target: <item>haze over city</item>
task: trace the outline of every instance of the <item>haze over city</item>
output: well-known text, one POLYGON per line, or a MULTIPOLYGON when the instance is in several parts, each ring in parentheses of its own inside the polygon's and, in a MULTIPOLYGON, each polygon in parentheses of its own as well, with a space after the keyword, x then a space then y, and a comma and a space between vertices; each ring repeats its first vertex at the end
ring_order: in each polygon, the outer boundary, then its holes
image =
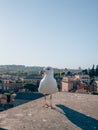
POLYGON ((78 68, 79 66, 82 68, 88 68, 94 65, 98 65, 98 58, 97 60, 98 52, 98 0, 15 0, 17 1, 9 0, 0 0, 0 65, 6 65, 13 64, 31 66, 51 66, 61 68, 78 68))

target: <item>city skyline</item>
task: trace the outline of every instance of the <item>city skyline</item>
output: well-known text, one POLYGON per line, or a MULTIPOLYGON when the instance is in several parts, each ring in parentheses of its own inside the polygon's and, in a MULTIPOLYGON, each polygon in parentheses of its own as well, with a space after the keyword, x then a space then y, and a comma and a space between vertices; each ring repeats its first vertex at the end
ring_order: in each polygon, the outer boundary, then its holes
POLYGON ((98 56, 98 15, 98 1, 94 0, 67 0, 40 0, 19 0, 15 1, 11 0, 7 1, 8 0, 0 0, 0 46, 0 65, 10 65, 12 64, 30 66, 50 66, 60 68, 68 68, 77 69, 78 67, 85 68, 90 68, 94 65, 98 65, 97 54, 98 56))

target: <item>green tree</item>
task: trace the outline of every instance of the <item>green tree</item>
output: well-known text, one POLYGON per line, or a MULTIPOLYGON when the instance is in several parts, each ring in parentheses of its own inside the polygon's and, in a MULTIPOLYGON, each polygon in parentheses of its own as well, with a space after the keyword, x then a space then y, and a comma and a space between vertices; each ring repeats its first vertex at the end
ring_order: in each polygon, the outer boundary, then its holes
POLYGON ((2 83, 2 80, 0 80, 0 83, 2 83))
POLYGON ((57 78, 61 77, 60 76, 60 73, 54 73, 54 77, 57 78))
POLYGON ((98 76, 98 66, 97 64, 95 71, 95 76, 98 76))
POLYGON ((37 91, 37 87, 36 84, 30 83, 25 83, 23 87, 28 90, 33 92, 37 91))
POLYGON ((88 74, 88 70, 86 69, 84 70, 82 70, 83 75, 84 74, 88 74))
POLYGON ((61 76, 65 76, 65 72, 63 72, 62 71, 61 76))
POLYGON ((92 68, 93 69, 89 69, 89 74, 92 79, 95 75, 94 64, 92 68))
POLYGON ((67 76, 72 76, 72 72, 70 71, 68 71, 66 75, 67 76))

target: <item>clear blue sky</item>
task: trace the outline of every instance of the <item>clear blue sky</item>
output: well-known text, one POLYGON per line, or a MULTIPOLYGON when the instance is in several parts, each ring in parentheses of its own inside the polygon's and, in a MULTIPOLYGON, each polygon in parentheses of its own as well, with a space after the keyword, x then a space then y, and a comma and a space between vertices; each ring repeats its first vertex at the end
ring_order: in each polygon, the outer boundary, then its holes
POLYGON ((0 0, 0 64, 2 65, 9 64, 13 64, 31 66, 51 66, 61 68, 78 68, 79 66, 82 68, 87 68, 92 67, 93 64, 98 65, 98 0, 0 0))

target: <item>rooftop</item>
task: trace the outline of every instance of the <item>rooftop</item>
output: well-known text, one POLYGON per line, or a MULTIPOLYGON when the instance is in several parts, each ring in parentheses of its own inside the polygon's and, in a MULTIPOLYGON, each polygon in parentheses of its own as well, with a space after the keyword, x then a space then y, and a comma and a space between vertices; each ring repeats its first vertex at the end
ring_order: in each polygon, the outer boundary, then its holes
MULTIPOLYGON (((0 130, 98 130, 98 96, 96 95, 79 94, 73 93, 57 92, 59 93, 54 94, 53 97, 53 103, 54 107, 53 109, 47 108, 42 107, 44 103, 44 99, 43 97, 39 99, 32 101, 29 102, 14 108, 4 111, 0 113, 0 130)), ((49 96, 47 96, 47 97, 49 101, 49 96)))

